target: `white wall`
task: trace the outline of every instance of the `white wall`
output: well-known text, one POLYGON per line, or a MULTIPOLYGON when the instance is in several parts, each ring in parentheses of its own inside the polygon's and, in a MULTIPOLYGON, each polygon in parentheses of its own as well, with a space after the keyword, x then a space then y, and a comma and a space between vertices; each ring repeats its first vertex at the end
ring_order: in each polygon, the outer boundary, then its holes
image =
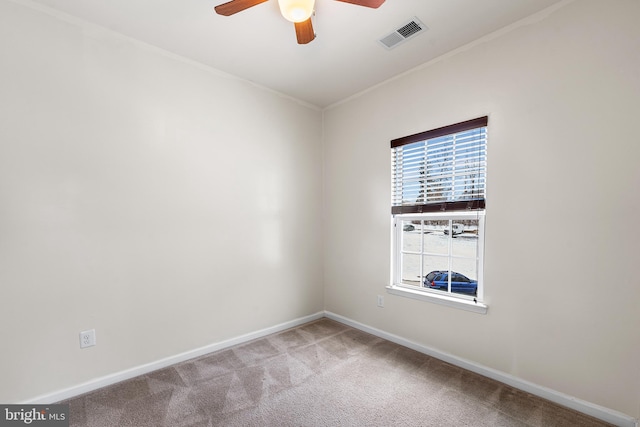
POLYGON ((640 285, 639 281, 640 225, 637 220, 640 209, 640 143, 637 122, 640 115, 640 2, 631 0, 579 0, 534 17, 334 107, 325 112, 325 251, 325 297, 327 310, 452 355, 638 418, 640 414, 640 285), (389 276, 390 139, 489 114, 487 227, 485 259, 485 297, 490 309, 485 316, 384 293, 389 276), (376 308, 376 294, 385 294, 385 308, 376 308))
POLYGON ((80 22, 55 17, 6 0, 0 0, 0 338, 0 402, 17 402, 317 312, 323 309, 321 249, 321 112, 252 85, 80 22), (95 327, 98 346, 80 351, 78 332, 95 327))

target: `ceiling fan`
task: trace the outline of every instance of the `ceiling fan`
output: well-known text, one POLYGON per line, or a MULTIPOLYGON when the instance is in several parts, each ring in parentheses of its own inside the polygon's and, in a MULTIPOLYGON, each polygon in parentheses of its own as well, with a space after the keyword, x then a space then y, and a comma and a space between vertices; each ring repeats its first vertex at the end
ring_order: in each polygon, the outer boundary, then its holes
MULTIPOLYGON (((278 0, 282 15, 288 20, 294 23, 295 27, 298 44, 306 44, 315 39, 315 33, 312 26, 311 17, 314 11, 314 6, 315 0, 278 0)), ((220 15, 229 16, 259 4, 268 0, 232 0, 215 7, 215 11, 220 15)), ((386 0, 336 0, 339 1, 372 8, 377 8, 383 4, 386 0)))

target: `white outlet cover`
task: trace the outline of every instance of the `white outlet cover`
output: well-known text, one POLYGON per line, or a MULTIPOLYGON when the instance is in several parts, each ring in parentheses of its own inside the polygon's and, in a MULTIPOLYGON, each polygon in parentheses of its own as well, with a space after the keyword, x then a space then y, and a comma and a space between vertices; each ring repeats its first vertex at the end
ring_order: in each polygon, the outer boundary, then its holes
POLYGON ((93 346, 97 345, 96 344, 96 340, 95 329, 91 329, 86 331, 80 332, 79 336, 80 340, 80 348, 85 348, 93 346))

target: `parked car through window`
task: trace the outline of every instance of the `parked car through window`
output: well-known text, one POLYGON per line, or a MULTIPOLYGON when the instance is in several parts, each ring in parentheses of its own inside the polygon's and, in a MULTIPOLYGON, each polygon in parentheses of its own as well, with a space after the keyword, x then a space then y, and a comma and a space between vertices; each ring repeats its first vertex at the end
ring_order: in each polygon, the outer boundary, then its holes
MULTIPOLYGON (((477 280, 473 280, 457 272, 451 272, 451 281, 450 285, 451 292, 476 296, 477 294, 477 280)), ((426 275, 423 284, 427 288, 446 291, 449 289, 449 271, 433 271, 426 275)))

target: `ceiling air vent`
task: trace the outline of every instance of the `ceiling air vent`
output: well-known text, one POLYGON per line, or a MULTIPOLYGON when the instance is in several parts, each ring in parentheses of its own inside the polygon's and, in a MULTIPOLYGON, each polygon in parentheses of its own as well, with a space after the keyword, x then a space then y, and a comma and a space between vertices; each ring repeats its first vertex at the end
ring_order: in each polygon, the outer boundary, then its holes
POLYGON ((424 32, 427 28, 418 18, 414 17, 413 19, 402 25, 391 33, 379 39, 379 42, 388 49, 394 48, 400 44, 415 36, 424 32))

